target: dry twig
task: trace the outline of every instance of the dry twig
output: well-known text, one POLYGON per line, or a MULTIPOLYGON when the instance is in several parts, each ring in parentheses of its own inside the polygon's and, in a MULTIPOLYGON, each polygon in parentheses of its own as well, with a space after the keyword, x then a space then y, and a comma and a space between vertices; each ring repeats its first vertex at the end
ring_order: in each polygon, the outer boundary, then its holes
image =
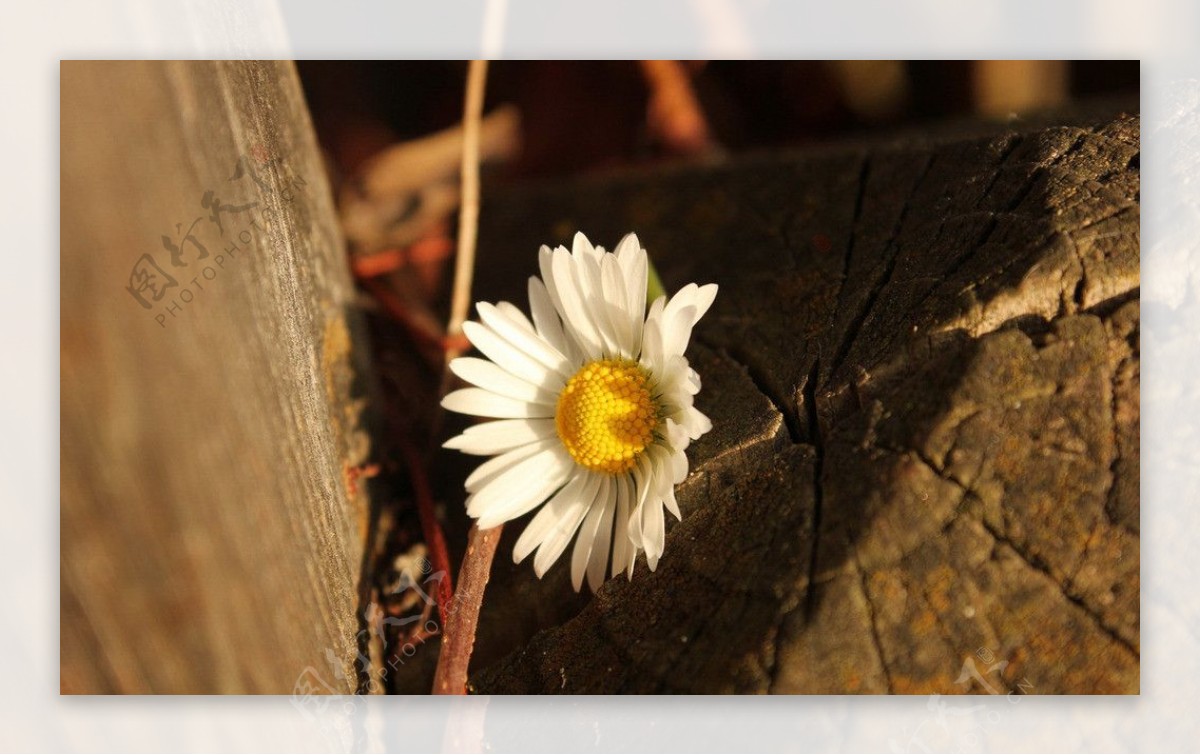
MULTIPOLYGON (((477 234, 480 186, 479 173, 480 126, 482 117, 487 67, 487 60, 474 60, 469 65, 464 111, 464 136, 461 178, 461 200, 455 273, 447 335, 453 337, 459 334, 469 311, 477 234)), ((447 352, 447 361, 458 355, 454 352, 447 352)))

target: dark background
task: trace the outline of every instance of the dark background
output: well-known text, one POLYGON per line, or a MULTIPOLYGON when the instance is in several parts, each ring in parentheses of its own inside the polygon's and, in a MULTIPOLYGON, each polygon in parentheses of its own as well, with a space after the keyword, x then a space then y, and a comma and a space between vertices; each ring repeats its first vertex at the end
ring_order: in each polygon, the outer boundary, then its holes
MULTIPOLYGON (((1139 61, 1083 61, 1042 63, 1040 69, 1014 64, 961 61, 914 61, 897 64, 901 76, 889 85, 882 84, 871 67, 841 70, 838 63, 802 61, 696 61, 684 63, 715 142, 727 153, 799 145, 832 138, 914 127, 955 117, 1007 116, 1009 111, 983 100, 1007 97, 1019 114, 1098 97, 1137 97, 1139 82, 1139 61), (875 102, 857 103, 855 89, 874 90, 875 102), (994 65, 991 85, 980 83, 981 65, 994 65)), ((646 125, 651 87, 636 61, 499 61, 489 65, 486 106, 512 102, 521 112, 524 146, 519 158, 499 173, 503 177, 559 176, 586 170, 645 163, 680 156, 646 125)), ((466 63, 454 61, 307 61, 298 64, 319 137, 341 175, 352 173, 365 159, 388 143, 420 136, 455 125, 461 120, 466 63)))

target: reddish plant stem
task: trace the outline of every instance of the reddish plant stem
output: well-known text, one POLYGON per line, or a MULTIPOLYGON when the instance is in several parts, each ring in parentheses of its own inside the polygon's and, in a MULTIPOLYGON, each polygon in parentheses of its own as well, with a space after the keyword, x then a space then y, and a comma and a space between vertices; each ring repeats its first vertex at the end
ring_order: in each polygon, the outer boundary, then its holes
POLYGON ((411 441, 406 436, 400 435, 399 444, 404 455, 408 466, 424 537, 435 574, 440 573, 444 575, 437 583, 437 602, 442 627, 447 627, 454 592, 453 581, 449 555, 443 532, 437 520, 432 494, 422 461, 411 441))
POLYGON ((476 634, 480 609, 492 562, 502 531, 502 525, 488 530, 480 530, 473 525, 468 536, 468 546, 459 575, 458 588, 454 594, 442 636, 441 648, 434 680, 433 694, 465 694, 468 676, 468 669, 476 634))

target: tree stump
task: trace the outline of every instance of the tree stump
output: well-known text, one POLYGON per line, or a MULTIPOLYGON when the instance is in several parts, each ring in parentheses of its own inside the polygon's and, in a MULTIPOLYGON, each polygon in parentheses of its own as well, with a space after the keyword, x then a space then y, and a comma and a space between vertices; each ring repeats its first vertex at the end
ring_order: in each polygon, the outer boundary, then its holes
MULTIPOLYGON (((577 228, 610 248, 624 232, 637 231, 671 289, 689 281, 722 285, 715 306, 699 327, 689 354, 705 382, 697 405, 713 419, 715 429, 692 447, 692 472, 678 491, 684 519, 670 530, 659 570, 610 581, 590 600, 570 598, 562 563, 540 585, 501 564, 484 612, 473 686, 488 693, 848 693, 1137 693, 1139 686, 1139 309, 1139 121, 1125 117, 991 128, 987 136, 922 138, 745 159, 724 166, 626 174, 538 188, 484 199, 480 260, 502 260, 520 276, 533 273, 533 251, 542 243, 565 243, 577 228), (531 619, 504 619, 535 614, 546 628, 532 636, 531 619)), ((480 275, 477 299, 518 294, 512 270, 480 275)))

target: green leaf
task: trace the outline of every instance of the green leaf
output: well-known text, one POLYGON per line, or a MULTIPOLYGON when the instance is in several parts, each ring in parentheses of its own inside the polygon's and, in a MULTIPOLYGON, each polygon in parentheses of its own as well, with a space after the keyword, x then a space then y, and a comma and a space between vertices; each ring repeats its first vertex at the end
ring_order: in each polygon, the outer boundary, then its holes
POLYGON ((666 292, 659 275, 652 261, 648 257, 647 305, 652 304, 658 297, 666 295, 666 292))

